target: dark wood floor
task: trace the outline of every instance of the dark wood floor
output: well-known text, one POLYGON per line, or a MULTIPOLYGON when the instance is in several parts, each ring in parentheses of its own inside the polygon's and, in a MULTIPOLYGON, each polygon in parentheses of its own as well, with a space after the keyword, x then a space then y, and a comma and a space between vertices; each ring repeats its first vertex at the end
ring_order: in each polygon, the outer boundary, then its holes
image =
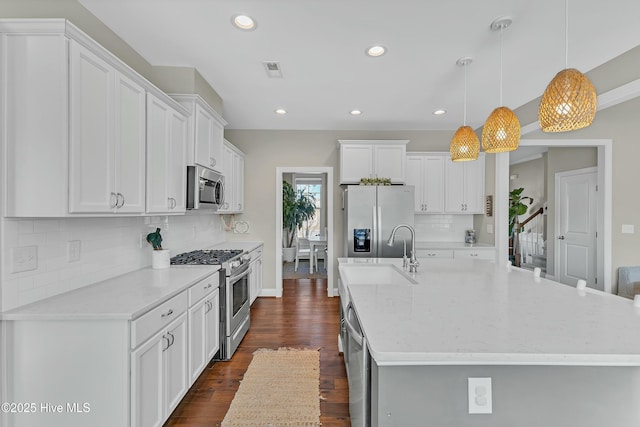
POLYGON ((338 353, 337 338, 339 331, 339 297, 330 298, 326 296, 326 279, 283 280, 283 298, 257 298, 251 310, 251 328, 230 362, 217 362, 205 370, 170 417, 165 426, 198 427, 220 426, 255 350, 262 348, 276 349, 280 347, 320 348, 320 371, 321 421, 323 427, 349 427, 348 386, 342 355, 338 353))

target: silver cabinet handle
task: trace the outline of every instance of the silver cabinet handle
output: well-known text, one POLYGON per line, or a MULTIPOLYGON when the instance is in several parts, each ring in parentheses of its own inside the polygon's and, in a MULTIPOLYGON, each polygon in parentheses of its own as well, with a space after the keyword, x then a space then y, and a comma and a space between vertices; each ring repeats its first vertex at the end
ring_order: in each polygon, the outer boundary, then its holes
POLYGON ((213 285, 211 283, 207 284, 205 287, 204 285, 204 290, 210 289, 213 285))
POLYGON ((162 318, 170 316, 173 314, 173 310, 171 309, 169 309, 169 311, 165 313, 162 314, 161 317, 162 318))
POLYGON ((170 346, 170 342, 169 338, 165 335, 163 335, 162 339, 165 340, 166 340, 166 348, 164 345, 162 350, 163 352, 166 351, 170 346))
POLYGON ((171 341, 170 342, 169 347, 173 345, 175 341, 175 337, 172 333, 168 332, 166 333, 171 337, 171 341))
POLYGON ((117 208, 118 206, 118 197, 116 193, 115 192, 111 192, 111 194, 110 192, 111 198, 112 202, 115 198, 115 202, 109 207, 112 208, 117 208))
POLYGON ((210 166, 215 166, 216 164, 216 159, 212 157, 210 157, 210 166))
POLYGON ((559 236, 558 239, 561 240, 565 240, 565 236, 559 236))
POLYGON ((121 208, 124 206, 125 200, 123 194, 118 192, 116 198, 116 206, 117 208, 121 208), (120 199, 121 197, 121 203, 117 203, 120 199))

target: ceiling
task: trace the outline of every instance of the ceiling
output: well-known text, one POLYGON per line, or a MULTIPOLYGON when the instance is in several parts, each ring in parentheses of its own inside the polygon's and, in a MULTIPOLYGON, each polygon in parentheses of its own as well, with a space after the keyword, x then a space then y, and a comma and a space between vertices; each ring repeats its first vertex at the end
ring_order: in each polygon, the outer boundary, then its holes
MULTIPOLYGON (((553 76, 565 66, 565 5, 561 0, 133 0, 78 0, 153 65, 195 67, 223 99, 227 129, 435 130, 453 130, 463 124, 464 68, 456 65, 458 58, 469 56, 474 60, 467 68, 468 79, 467 124, 477 129, 500 102, 500 31, 492 31, 489 26, 497 17, 510 16, 514 23, 503 31, 503 104, 514 109, 540 96, 553 76), (239 13, 248 14, 258 22, 254 31, 243 31, 231 26, 232 16, 239 13), (263 61, 278 61, 282 70, 282 78, 269 78, 263 61), (365 55, 365 49, 378 43, 389 49, 383 56, 374 59, 365 55), (286 108, 287 115, 274 114, 276 108, 286 108), (364 113, 355 117, 348 113, 357 108, 364 113), (437 116, 431 113, 443 108, 448 114, 437 116)), ((640 0, 575 0, 569 4, 568 66, 586 72, 640 44, 640 0)))

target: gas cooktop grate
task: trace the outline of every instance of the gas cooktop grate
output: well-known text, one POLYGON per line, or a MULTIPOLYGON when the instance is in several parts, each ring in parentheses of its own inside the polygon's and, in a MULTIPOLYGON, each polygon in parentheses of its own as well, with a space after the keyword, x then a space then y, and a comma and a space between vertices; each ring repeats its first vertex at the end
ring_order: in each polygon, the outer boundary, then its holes
POLYGON ((171 264, 176 265, 218 265, 233 258, 238 256, 244 252, 241 250, 196 250, 190 252, 179 254, 171 258, 171 264))

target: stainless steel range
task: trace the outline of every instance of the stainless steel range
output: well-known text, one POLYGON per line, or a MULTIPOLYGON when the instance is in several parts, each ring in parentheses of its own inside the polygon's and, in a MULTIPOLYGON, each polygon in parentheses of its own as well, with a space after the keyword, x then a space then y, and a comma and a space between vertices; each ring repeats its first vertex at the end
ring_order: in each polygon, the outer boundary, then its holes
POLYGON ((220 305, 221 322, 220 335, 221 339, 219 355, 215 358, 221 360, 229 360, 242 340, 249 328, 250 322, 249 277, 251 271, 249 265, 250 257, 241 250, 198 250, 174 256, 171 260, 172 265, 221 265, 220 305))

